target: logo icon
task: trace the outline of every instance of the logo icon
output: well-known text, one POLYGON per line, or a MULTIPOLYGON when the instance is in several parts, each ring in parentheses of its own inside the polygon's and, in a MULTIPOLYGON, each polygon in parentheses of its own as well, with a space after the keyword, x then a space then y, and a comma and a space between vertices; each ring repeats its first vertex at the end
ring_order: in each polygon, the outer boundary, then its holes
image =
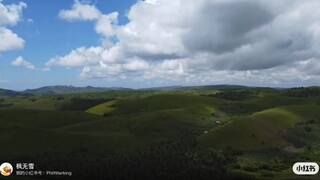
POLYGON ((313 162, 298 162, 294 164, 292 168, 293 172, 298 175, 316 175, 319 171, 319 165, 317 163, 313 162))
POLYGON ((10 176, 12 174, 13 170, 13 168, 11 164, 6 162, 4 163, 2 163, 0 167, 0 171, 3 176, 10 176))

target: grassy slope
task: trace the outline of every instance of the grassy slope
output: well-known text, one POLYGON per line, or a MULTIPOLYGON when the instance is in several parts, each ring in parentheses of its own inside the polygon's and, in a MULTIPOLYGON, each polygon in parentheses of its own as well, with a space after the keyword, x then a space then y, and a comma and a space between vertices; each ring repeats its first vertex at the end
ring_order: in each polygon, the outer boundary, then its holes
POLYGON ((231 146, 244 150, 249 151, 256 151, 269 150, 275 148, 282 149, 290 145, 290 144, 286 139, 282 137, 282 134, 285 130, 293 128, 295 124, 302 120, 301 118, 293 113, 282 108, 275 108, 259 112, 254 114, 246 117, 241 118, 218 129, 210 132, 198 138, 201 147, 226 148, 224 147, 231 146))
POLYGON ((43 151, 49 151, 53 150, 68 151, 79 148, 83 146, 94 151, 102 147, 118 151, 130 151, 134 149, 144 147, 146 143, 153 142, 157 142, 162 139, 173 139, 178 138, 182 134, 188 132, 199 134, 215 125, 214 122, 215 118, 210 114, 214 111, 214 107, 222 101, 217 99, 186 95, 157 95, 145 98, 122 100, 115 102, 115 109, 111 117, 105 118, 87 113, 81 112, 64 112, 48 110, 33 110, 36 106, 42 109, 51 109, 53 100, 49 98, 40 99, 34 102, 24 99, 20 100, 14 99, 16 106, 0 110, 0 122, 3 126, 0 132, 1 140, 7 145, 6 148, 1 150, 1 154, 7 154, 11 151, 12 158, 16 155, 21 156, 43 151), (29 144, 35 144, 28 151, 22 149, 29 144))
POLYGON ((61 112, 57 111, 39 110, 21 110, 16 109, 16 110, 11 109, 9 110, 0 110, 0 123, 8 123, 17 125, 21 125, 41 128, 52 129, 57 128, 68 125, 73 124, 84 122, 90 122, 101 117, 81 112, 61 112))
POLYGON ((85 111, 92 114, 103 116, 101 115, 104 115, 106 113, 111 113, 114 109, 114 107, 111 107, 115 104, 116 100, 112 101, 111 101, 101 104, 98 105, 90 108, 87 110, 85 111))
POLYGON ((320 146, 320 106, 316 106, 309 105, 305 106, 289 106, 285 108, 293 112, 297 115, 303 117, 304 121, 300 123, 299 124, 295 129, 288 131, 287 136, 290 139, 294 138, 295 139, 306 143, 308 146, 313 147, 319 148, 320 146))
MULTIPOLYGON (((49 98, 43 98, 33 102, 26 99, 15 99, 16 105, 0 115, 0 120, 5 119, 11 123, 16 123, 28 126, 31 124, 35 127, 52 128, 59 128, 59 130, 69 132, 101 132, 105 131, 130 133, 136 136, 152 138, 157 137, 176 137, 181 133, 186 132, 198 135, 211 128, 216 127, 207 134, 203 135, 199 139, 201 146, 208 147, 223 147, 227 145, 231 145, 250 150, 256 150, 268 148, 282 148, 288 145, 287 140, 281 136, 282 131, 293 128, 299 120, 299 114, 292 114, 302 108, 300 106, 295 109, 277 108, 266 110, 239 118, 235 121, 222 127, 216 126, 215 121, 218 120, 223 122, 228 120, 228 116, 217 109, 227 104, 232 105, 238 103, 215 98, 191 95, 165 94, 161 94, 139 98, 133 98, 107 102, 93 107, 85 111, 92 114, 101 115, 106 112, 111 113, 113 116, 99 120, 99 117, 85 113, 77 112, 59 112, 49 111, 15 110, 13 109, 24 107, 31 109, 38 107, 41 109, 53 109, 55 101, 49 98), (26 117, 22 119, 16 114, 22 114, 26 117), (41 119, 47 119, 45 122, 41 119), (95 119, 93 122, 89 119, 95 119)), ((273 95, 267 95, 262 97, 249 100, 242 103, 262 104, 266 107, 271 106, 277 106, 295 104, 313 104, 314 102, 309 99, 292 98, 273 95)), ((57 102, 61 103, 68 103, 68 99, 57 102)), ((308 114, 314 114, 313 111, 308 114)))
MULTIPOLYGON (((68 152, 81 149, 94 154, 102 153, 106 149, 129 153, 145 147, 150 143, 179 138, 184 132, 198 136, 199 147, 222 149, 229 145, 247 152, 263 152, 267 153, 276 150, 294 151, 292 147, 296 141, 300 141, 319 149, 320 145, 320 109, 315 104, 315 100, 311 98, 294 98, 267 94, 261 97, 239 102, 187 94, 166 94, 162 93, 141 98, 136 97, 127 99, 122 99, 101 104, 91 108, 85 112, 66 112, 52 111, 64 103, 68 103, 68 99, 54 102, 51 98, 42 98, 34 102, 27 99, 13 99, 15 105, 13 107, 0 109, 0 139, 6 146, 0 150, 0 158, 17 157, 44 152, 68 152), (250 104, 245 114, 231 113, 235 120, 230 122, 230 116, 219 110, 223 106, 236 107, 240 104, 250 104), (249 108, 259 104, 263 110, 249 114, 256 109, 249 108), (306 126, 313 127, 311 132, 304 131, 306 126), (110 117, 100 117, 106 112, 111 113, 110 117), (222 125, 215 125, 216 120, 222 121, 222 125), (40 111, 30 109, 46 109, 40 111), (314 123, 307 123, 313 119, 314 123), (210 129, 208 134, 203 133, 210 129), (58 105, 53 105, 58 102, 58 105)), ((233 110, 238 111, 229 107, 228 112, 233 110)))
POLYGON ((217 125, 215 123, 216 120, 227 121, 227 116, 220 112, 215 112, 215 106, 224 101, 216 99, 205 97, 186 95, 156 95, 150 97, 135 99, 125 99, 102 104, 89 109, 87 112, 100 115, 106 112, 111 112, 111 116, 105 118, 105 120, 96 121, 91 123, 82 123, 64 127, 62 130, 79 132, 80 131, 118 131, 131 133, 147 142, 157 142, 164 139, 175 139, 186 133, 196 135, 202 134, 205 131, 217 125), (214 111, 217 116, 211 116, 214 111))
POLYGON ((114 112, 115 115, 120 115, 134 113, 153 112, 151 111, 165 110, 183 108, 185 108, 197 105, 201 105, 213 107, 213 108, 226 101, 220 99, 197 96, 189 95, 169 94, 165 94, 163 95, 159 95, 151 96, 146 98, 126 99, 117 102, 116 106, 117 108, 114 112))
POLYGON ((0 141, 7 146, 1 148, 0 159, 7 159, 28 156, 46 152, 52 153, 54 152, 67 153, 81 149, 93 154, 92 155, 100 153, 107 149, 122 152, 129 152, 144 144, 141 141, 131 134, 121 132, 117 133, 118 132, 88 133, 80 133, 82 132, 74 133, 70 132, 39 128, 24 126, 19 126, 8 124, 2 124, 1 129, 0 141), (133 144, 128 144, 129 140, 133 144))
MULTIPOLYGON (((268 179, 276 177, 280 179, 295 179, 298 177, 292 173, 291 167, 295 162, 304 161, 320 162, 320 106, 314 105, 293 105, 270 109, 255 113, 252 115, 240 118, 216 130, 212 130, 207 134, 200 136, 198 139, 200 149, 207 148, 223 149, 230 145, 237 149, 242 149, 245 154, 239 157, 239 163, 242 169, 237 171, 247 174, 248 173, 260 179, 268 179), (266 164, 272 167, 272 161, 275 157, 279 158, 286 162, 286 168, 281 170, 272 171, 261 168, 261 164, 266 164), (259 170, 250 171, 246 171, 244 167, 259 168, 259 170), (306 126, 311 127, 311 132, 306 131, 306 126)), ((309 177, 312 179, 318 179, 318 177, 309 177)))
POLYGON ((247 116, 238 118, 238 119, 218 129, 210 131, 208 134, 203 135, 198 138, 200 147, 224 148, 230 145, 231 146, 247 151, 266 151, 275 149, 289 151, 295 151, 296 148, 300 148, 309 145, 319 147, 320 143, 320 107, 315 105, 294 105, 292 106, 287 106, 269 109, 247 116), (311 128, 311 132, 306 131, 306 126, 311 128))
MULTIPOLYGON (((243 116, 236 116, 237 120, 218 129, 210 131, 208 134, 199 137, 200 146, 205 147, 224 148, 229 145, 238 148, 251 151, 264 151, 276 148, 280 149, 288 147, 290 152, 290 146, 297 140, 305 142, 306 141, 315 138, 309 135, 308 136, 298 123, 307 121, 311 119, 319 119, 320 109, 316 104, 316 99, 310 98, 304 98, 288 97, 275 94, 264 94, 263 96, 244 101, 240 103, 235 103, 233 104, 229 102, 222 106, 231 105, 232 108, 227 109, 233 114, 232 111, 238 112, 237 106, 242 107, 241 104, 249 104, 253 106, 258 106, 263 110, 261 111, 243 116)), ((319 126, 312 126, 316 130, 319 126)), ((316 131, 312 133, 316 135, 316 131)), ((250 112, 250 105, 248 110, 250 112)))
POLYGON ((44 152, 58 152, 67 153, 81 149, 85 149, 89 153, 102 153, 105 149, 121 152, 131 152, 138 148, 143 147, 145 144, 134 135, 128 132, 118 132, 113 130, 93 131, 95 130, 83 132, 79 131, 77 132, 63 130, 63 127, 67 127, 71 125, 82 124, 89 124, 103 120, 100 116, 98 116, 82 112, 67 112, 36 110, 19 110, 0 110, 0 141, 6 146, 0 149, 0 159, 21 157, 44 152))

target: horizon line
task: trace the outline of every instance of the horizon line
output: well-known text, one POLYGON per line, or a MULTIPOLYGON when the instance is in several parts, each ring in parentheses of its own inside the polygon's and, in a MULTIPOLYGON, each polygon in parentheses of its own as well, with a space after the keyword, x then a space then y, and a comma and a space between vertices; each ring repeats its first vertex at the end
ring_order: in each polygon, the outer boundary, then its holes
POLYGON ((65 87, 84 88, 92 87, 93 88, 118 88, 134 90, 153 89, 169 88, 174 87, 179 87, 183 88, 192 87, 196 87, 215 86, 239 86, 251 88, 263 88, 282 89, 299 88, 316 87, 320 87, 319 85, 299 86, 292 86, 288 87, 280 86, 253 86, 249 85, 231 84, 215 84, 195 85, 177 85, 159 86, 143 87, 137 88, 133 88, 122 86, 95 86, 89 85, 85 86, 65 85, 60 85, 62 84, 58 85, 51 85, 41 86, 33 88, 26 88, 22 90, 13 89, 9 88, 1 88, 0 86, 0 89, 9 90, 18 92, 22 92, 28 90, 33 90, 48 87, 56 87, 60 86, 60 87, 64 86, 65 87))

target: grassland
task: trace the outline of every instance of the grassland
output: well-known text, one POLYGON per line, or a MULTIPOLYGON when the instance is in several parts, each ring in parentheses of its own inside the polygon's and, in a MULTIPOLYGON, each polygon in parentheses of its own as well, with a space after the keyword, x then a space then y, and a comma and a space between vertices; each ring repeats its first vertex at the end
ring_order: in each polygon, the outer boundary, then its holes
MULTIPOLYGON (((241 93, 241 99, 236 99, 240 90, 192 89, 187 90, 149 91, 115 91, 103 93, 92 93, 84 94, 17 96, 3 98, 2 103, 11 104, 0 108, 0 141, 5 145, 0 150, 0 159, 13 162, 36 159, 42 167, 50 160, 68 163, 65 159, 76 163, 80 160, 74 158, 81 154, 86 158, 81 163, 96 161, 103 164, 113 158, 120 162, 132 163, 117 157, 123 155, 130 159, 138 156, 142 159, 151 157, 138 155, 141 152, 145 152, 156 147, 167 147, 159 153, 165 157, 172 156, 171 146, 164 145, 179 142, 190 148, 189 153, 196 154, 190 162, 196 162, 202 153, 217 153, 221 155, 209 157, 224 157, 226 162, 226 171, 230 176, 263 179, 276 178, 295 178, 290 169, 294 161, 320 161, 320 107, 318 103, 318 97, 304 97, 289 96, 281 90, 259 89, 249 89, 253 93, 241 93), (235 93, 231 95, 227 94, 215 95, 220 92, 235 93)), ((210 165, 205 163, 208 170, 214 171, 214 163, 210 165)), ((180 146, 177 151, 185 155, 180 146)), ((192 168, 203 166, 196 163, 192 168)), ((156 156, 153 150, 149 155, 156 156)), ((160 162, 166 164, 170 160, 160 162)))

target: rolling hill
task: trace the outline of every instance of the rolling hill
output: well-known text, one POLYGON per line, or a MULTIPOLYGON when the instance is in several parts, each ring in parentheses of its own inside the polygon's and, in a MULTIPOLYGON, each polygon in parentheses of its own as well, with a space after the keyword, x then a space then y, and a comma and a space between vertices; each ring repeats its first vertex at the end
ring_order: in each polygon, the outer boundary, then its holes
POLYGON ((238 118, 238 119, 218 129, 211 131, 207 134, 203 135, 198 138, 200 147, 209 147, 221 149, 225 148, 228 146, 232 146, 239 149, 247 151, 261 151, 259 152, 275 150, 290 152, 295 152, 300 148, 304 148, 307 144, 311 146, 318 145, 317 141, 320 137, 320 133, 315 130, 320 129, 319 122, 320 117, 319 112, 320 107, 313 105, 297 105, 295 106, 287 106, 260 111, 248 116, 238 118))
MULTIPOLYGON (((216 157, 213 152, 231 158, 224 161, 239 163, 228 166, 230 170, 256 177, 287 177, 292 176, 290 169, 293 162, 300 160, 319 160, 320 136, 320 108, 317 98, 288 96, 280 91, 269 91, 269 89, 249 89, 256 92, 254 96, 244 100, 229 99, 223 96, 211 96, 203 95, 203 91, 209 94, 216 93, 216 90, 194 90, 190 94, 188 90, 149 91, 126 91, 120 95, 118 91, 92 94, 108 94, 108 98, 97 96, 88 96, 88 94, 78 94, 74 96, 58 94, 64 91, 64 87, 51 96, 15 97, 4 99, 3 103, 11 103, 12 107, 0 107, 0 141, 7 145, 0 150, 0 157, 9 161, 35 159, 42 165, 56 160, 57 168, 63 162, 73 168, 74 163, 81 162, 83 167, 74 167, 80 174, 87 163, 95 163, 99 161, 101 167, 112 158, 117 162, 119 154, 125 156, 125 161, 134 155, 139 155, 151 148, 150 152, 155 153, 148 163, 153 162, 153 158, 159 157, 159 153, 169 153, 169 159, 175 159, 177 150, 166 146, 168 144, 175 145, 183 140, 184 145, 178 148, 188 148, 191 143, 192 149, 186 154, 190 153, 197 157, 202 153, 211 154, 200 161, 206 164, 200 168, 214 168, 210 161, 216 157), (161 152, 154 150, 161 148, 161 152), (28 150, 23 149, 30 146, 28 150)), ((218 91, 231 92, 230 89, 218 91)), ((113 170, 118 169, 117 165, 112 170, 113 170)))

